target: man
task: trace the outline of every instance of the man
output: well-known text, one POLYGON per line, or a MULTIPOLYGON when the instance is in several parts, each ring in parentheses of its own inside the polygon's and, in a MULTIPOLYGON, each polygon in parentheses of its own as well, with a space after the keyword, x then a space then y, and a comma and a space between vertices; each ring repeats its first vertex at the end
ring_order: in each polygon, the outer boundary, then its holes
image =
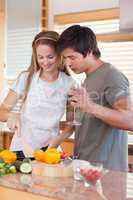
POLYGON ((73 25, 65 30, 60 36, 58 43, 58 50, 64 58, 66 65, 73 71, 77 74, 84 72, 86 73, 86 78, 84 82, 84 87, 81 89, 71 89, 70 93, 71 97, 71 104, 76 107, 80 109, 82 113, 81 126, 76 127, 75 136, 75 143, 74 154, 80 159, 91 161, 99 162, 103 163, 104 167, 115 170, 119 170, 126 171, 128 162, 127 151, 128 150, 127 133, 123 130, 133 130, 133 113, 131 109, 131 105, 129 91, 129 83, 127 79, 120 71, 110 64, 105 62, 100 59, 101 54, 98 48, 97 44, 96 37, 92 30, 86 27, 78 25, 73 25))

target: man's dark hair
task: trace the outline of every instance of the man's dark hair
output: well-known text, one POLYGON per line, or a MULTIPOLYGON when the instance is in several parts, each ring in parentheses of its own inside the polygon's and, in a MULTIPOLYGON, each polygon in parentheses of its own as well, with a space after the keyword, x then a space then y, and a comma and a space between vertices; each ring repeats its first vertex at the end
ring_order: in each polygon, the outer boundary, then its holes
POLYGON ((84 26, 77 25, 73 25, 66 29, 60 36, 58 41, 57 48, 59 52, 60 53, 67 48, 71 48, 75 51, 81 53, 85 58, 87 54, 87 53, 92 51, 93 55, 97 58, 98 58, 102 55, 101 54, 99 50, 97 44, 96 36, 93 31, 89 28, 84 26))

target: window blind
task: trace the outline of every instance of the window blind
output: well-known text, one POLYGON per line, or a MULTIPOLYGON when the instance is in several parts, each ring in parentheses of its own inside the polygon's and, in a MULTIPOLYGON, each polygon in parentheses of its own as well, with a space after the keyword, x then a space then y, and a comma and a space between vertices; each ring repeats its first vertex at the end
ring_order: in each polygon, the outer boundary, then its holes
POLYGON ((29 65, 31 60, 31 47, 32 41, 34 37, 39 31, 39 27, 35 28, 28 28, 24 29, 8 30, 7 33, 7 47, 6 60, 6 64, 5 75, 6 79, 15 79, 18 74, 22 71, 28 68, 29 65))
POLYGON ((92 29, 96 34, 105 33, 116 31, 120 30, 119 29, 119 19, 115 19, 111 20, 106 20, 92 21, 79 23, 67 24, 62 24, 64 25, 56 24, 55 22, 54 28, 56 31, 60 33, 68 27, 75 24, 79 24, 83 26, 86 26, 92 29))
POLYGON ((126 198, 128 199, 132 199, 133 195, 133 178, 132 173, 128 173, 130 174, 127 174, 127 181, 126 194, 126 198))
POLYGON ((133 43, 132 41, 130 42, 119 42, 103 43, 99 43, 99 46, 102 53, 102 59, 106 61, 110 62, 114 65, 121 71, 126 75, 129 80, 130 84, 130 89, 132 97, 133 97, 133 69, 132 71, 133 63, 133 43))

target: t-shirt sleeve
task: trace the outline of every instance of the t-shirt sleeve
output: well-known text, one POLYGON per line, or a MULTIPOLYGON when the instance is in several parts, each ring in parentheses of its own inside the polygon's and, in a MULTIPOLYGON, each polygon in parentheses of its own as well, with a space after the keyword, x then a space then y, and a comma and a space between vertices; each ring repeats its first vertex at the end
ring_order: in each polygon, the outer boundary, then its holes
POLYGON ((129 86, 129 82, 125 75, 122 73, 116 70, 117 71, 112 71, 107 78, 108 79, 107 81, 108 83, 106 88, 105 95, 107 102, 112 106, 114 103, 116 101, 126 97, 130 95, 129 86))
POLYGON ((13 84, 10 89, 17 93, 18 97, 22 96, 24 93, 26 81, 28 73, 26 72, 22 72, 24 73, 21 73, 13 84))

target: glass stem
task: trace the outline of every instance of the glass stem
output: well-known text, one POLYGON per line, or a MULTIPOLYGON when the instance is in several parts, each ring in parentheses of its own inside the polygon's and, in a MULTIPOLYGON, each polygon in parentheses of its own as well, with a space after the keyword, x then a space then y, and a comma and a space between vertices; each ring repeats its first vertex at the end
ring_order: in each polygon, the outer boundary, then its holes
POLYGON ((73 120, 75 123, 76 119, 76 116, 75 118, 76 112, 76 107, 74 107, 73 113, 74 111, 73 116, 73 120))

